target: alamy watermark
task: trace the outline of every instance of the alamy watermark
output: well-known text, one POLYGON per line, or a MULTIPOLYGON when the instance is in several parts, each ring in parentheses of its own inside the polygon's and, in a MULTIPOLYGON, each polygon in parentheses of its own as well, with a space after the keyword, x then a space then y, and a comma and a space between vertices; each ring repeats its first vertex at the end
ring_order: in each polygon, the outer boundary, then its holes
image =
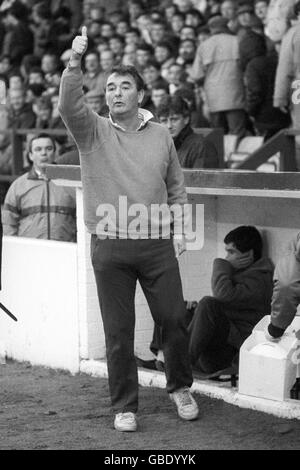
POLYGON ((294 90, 292 94, 292 95, 291 99, 293 104, 296 105, 300 104, 300 80, 296 80, 292 82, 292 87, 294 90))
POLYGON ((169 205, 165 203, 161 204, 152 204, 149 206, 139 203, 129 204, 127 196, 120 196, 117 205, 109 204, 100 204, 97 209, 96 215, 99 220, 96 231, 98 238, 102 239, 107 238, 119 238, 137 240, 142 238, 157 239, 161 238, 168 239, 180 239, 185 238, 187 250, 199 250, 203 248, 204 242, 204 204, 177 204, 169 205))

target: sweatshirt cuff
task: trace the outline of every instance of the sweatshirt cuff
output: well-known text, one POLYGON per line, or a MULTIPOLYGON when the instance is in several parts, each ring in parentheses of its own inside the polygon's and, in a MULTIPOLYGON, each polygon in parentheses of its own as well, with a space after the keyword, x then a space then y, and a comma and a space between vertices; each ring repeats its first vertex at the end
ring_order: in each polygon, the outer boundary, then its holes
POLYGON ((272 336, 274 338, 279 338, 283 335, 285 330, 281 328, 274 326, 271 322, 268 327, 268 331, 271 337, 272 336))
POLYGON ((213 266, 213 270, 222 271, 224 271, 228 273, 232 273, 233 269, 231 263, 225 259, 221 258, 216 258, 214 261, 213 266))

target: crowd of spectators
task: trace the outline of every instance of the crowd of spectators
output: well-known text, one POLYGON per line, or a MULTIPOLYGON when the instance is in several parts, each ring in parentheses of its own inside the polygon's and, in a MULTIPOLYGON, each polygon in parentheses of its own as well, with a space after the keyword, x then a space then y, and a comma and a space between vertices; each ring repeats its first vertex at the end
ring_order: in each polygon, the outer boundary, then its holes
MULTIPOLYGON (((119 64, 134 65, 144 78, 146 91, 142 107, 152 112, 158 122, 158 107, 171 96, 180 96, 188 105, 191 115, 190 127, 222 127, 225 133, 236 134, 239 139, 247 135, 261 135, 268 139, 281 129, 289 126, 291 120, 287 97, 273 101, 280 43, 286 31, 297 19, 296 1, 266 0, 111 0, 1 0, 0 5, 0 78, 6 83, 7 91, 6 107, 0 112, 0 174, 11 173, 11 137, 3 131, 14 128, 51 130, 66 129, 57 111, 58 96, 61 74, 70 57, 72 40, 84 24, 88 27, 89 49, 84 59, 84 89, 87 101, 98 114, 106 116, 108 111, 105 101, 105 82, 113 66, 119 64), (277 17, 272 18, 272 13, 277 9, 277 17)), ((74 150, 75 146, 71 136, 58 136, 58 156, 74 150)), ((285 83, 278 82, 278 86, 288 88, 288 78, 284 77, 285 83)))

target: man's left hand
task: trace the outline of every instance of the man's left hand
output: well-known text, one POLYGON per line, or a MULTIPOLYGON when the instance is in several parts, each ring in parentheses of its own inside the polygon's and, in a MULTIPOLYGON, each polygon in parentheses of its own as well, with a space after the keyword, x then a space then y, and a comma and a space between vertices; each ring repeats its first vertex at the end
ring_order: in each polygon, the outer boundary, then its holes
POLYGON ((176 258, 178 259, 180 255, 186 251, 186 242, 185 237, 181 237, 183 238, 174 238, 173 241, 176 258))
POLYGON ((266 340, 272 342, 276 343, 280 341, 282 337, 281 336, 276 338, 270 335, 269 330, 268 332, 268 327, 267 327, 264 332, 266 340))

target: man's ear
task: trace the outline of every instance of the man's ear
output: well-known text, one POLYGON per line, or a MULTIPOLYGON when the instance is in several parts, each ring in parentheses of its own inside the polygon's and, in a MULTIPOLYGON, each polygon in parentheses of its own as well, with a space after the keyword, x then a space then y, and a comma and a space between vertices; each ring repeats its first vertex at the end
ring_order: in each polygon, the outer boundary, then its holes
POLYGON ((29 150, 27 156, 27 157, 29 161, 29 162, 33 163, 32 156, 32 154, 29 150))

